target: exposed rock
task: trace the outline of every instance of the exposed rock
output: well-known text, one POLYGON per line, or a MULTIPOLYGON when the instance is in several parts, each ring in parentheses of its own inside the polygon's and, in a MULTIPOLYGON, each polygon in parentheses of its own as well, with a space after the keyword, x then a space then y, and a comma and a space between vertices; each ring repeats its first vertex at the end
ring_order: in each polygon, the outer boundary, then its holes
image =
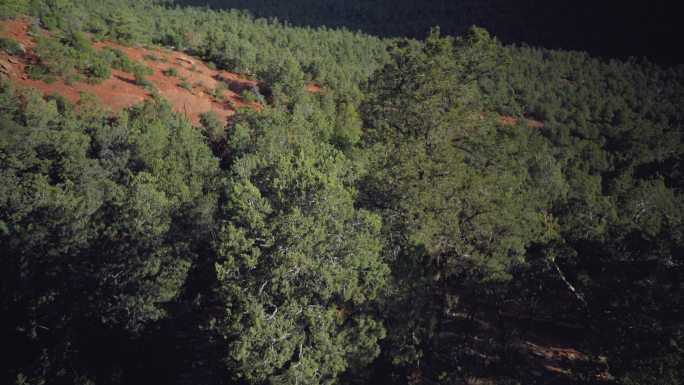
POLYGON ((183 57, 178 57, 177 60, 185 62, 190 64, 193 65, 195 64, 194 61, 191 60, 183 57))
POLYGON ((6 76, 11 78, 15 76, 16 75, 16 71, 13 66, 12 66, 8 60, 0 59, 0 74, 2 74, 6 76))

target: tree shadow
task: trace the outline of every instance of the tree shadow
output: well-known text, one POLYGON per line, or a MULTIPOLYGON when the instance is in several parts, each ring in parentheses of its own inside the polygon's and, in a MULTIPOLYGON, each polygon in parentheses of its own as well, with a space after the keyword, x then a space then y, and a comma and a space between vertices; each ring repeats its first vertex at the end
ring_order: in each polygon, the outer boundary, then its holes
POLYGON ((128 83, 137 87, 140 87, 140 85, 136 83, 134 79, 130 79, 117 74, 113 74, 112 76, 124 82, 128 83))
POLYGON ((251 84, 246 82, 242 82, 235 80, 224 78, 221 74, 217 74, 213 76, 216 81, 225 85, 226 85, 229 90, 236 94, 240 95, 243 91, 252 89, 255 87, 251 84))

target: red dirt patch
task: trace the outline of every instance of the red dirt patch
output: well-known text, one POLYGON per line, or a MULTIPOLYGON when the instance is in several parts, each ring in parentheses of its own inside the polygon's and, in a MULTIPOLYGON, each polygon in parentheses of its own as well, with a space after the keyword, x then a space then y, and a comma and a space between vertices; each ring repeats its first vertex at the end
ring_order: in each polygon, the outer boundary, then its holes
POLYGON ((583 359, 586 360, 587 356, 581 352, 573 348, 569 348, 549 346, 545 346, 526 341, 525 344, 529 349, 537 355, 546 357, 547 358, 555 358, 571 360, 583 359))
MULTIPOLYGON (((520 119, 516 117, 512 116, 502 116, 497 120, 500 124, 508 126, 514 126, 520 124, 520 119)), ((540 128, 545 126, 544 122, 530 118, 524 118, 524 120, 530 127, 535 128, 540 128)))
POLYGON ((18 18, 5 20, 0 21, 0 25, 5 26, 4 30, 0 31, 0 35, 10 37, 22 44, 28 47, 33 47, 34 43, 33 39, 28 35, 30 25, 34 23, 33 19, 26 17, 22 18, 18 18))
MULTIPOLYGON (((226 118, 234 114, 236 108, 247 106, 258 109, 262 107, 257 103, 246 103, 235 90, 257 87, 257 82, 242 78, 233 73, 213 70, 200 60, 179 52, 146 49, 137 47, 128 47, 109 42, 98 42, 92 46, 97 50, 107 46, 120 48, 135 62, 143 62, 155 72, 147 77, 158 89, 161 96, 172 104, 175 111, 185 113, 195 125, 200 126, 199 114, 211 110, 226 118), (204 91, 205 88, 215 89, 220 82, 225 83, 227 89, 221 93, 225 102, 220 103, 204 91), (182 87, 183 80, 179 77, 167 77, 161 72, 174 67, 181 77, 185 77, 192 87, 192 93, 182 87), (159 58, 165 57, 168 62, 145 59, 145 55, 153 55, 159 58)), ((49 84, 41 80, 30 79, 26 73, 26 67, 37 60, 34 49, 36 41, 27 33, 35 20, 26 17, 0 21, 4 28, 0 35, 11 37, 25 46, 27 54, 15 56, 0 51, 0 73, 14 80, 20 88, 32 87, 41 90, 48 94, 59 94, 73 102, 79 101, 81 92, 90 92, 96 95, 105 106, 115 111, 125 108, 152 97, 149 91, 135 84, 134 75, 121 71, 112 69, 112 76, 99 84, 76 82, 70 85, 58 80, 49 84)))
POLYGON ((527 118, 527 121, 531 128, 540 128, 545 126, 545 123, 541 121, 530 118, 527 118))
POLYGON ((307 90, 313 93, 318 93, 322 92, 322 87, 314 84, 307 84, 306 87, 307 90))
POLYGON ((511 116, 503 116, 499 118, 499 123, 503 124, 501 125, 514 126, 518 124, 518 118, 511 116))

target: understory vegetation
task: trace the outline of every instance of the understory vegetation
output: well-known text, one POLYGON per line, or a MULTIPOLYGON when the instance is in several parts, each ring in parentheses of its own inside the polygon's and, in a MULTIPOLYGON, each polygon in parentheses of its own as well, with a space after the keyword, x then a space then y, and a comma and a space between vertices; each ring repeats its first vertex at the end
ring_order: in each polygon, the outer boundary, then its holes
MULTIPOLYGON (((76 103, 16 86, 12 79, 0 78, 0 340, 2 383, 17 384, 471 384, 474 378, 491 378, 502 384, 603 382, 573 373, 549 383, 530 375, 519 349, 538 321, 578 333, 620 384, 681 384, 684 379, 684 180, 683 173, 684 66, 663 67, 645 60, 598 60, 585 53, 507 46, 477 26, 458 38, 434 28, 423 39, 381 38, 342 29, 295 27, 274 20, 256 19, 244 12, 180 6, 155 1, 19 0, 0 5, 1 19, 30 14, 49 34, 35 33, 37 61, 27 70, 33 79, 102 82, 114 68, 133 73, 137 84, 153 88, 146 65, 132 62, 120 48, 91 49, 92 40, 110 40, 129 45, 160 45, 190 53, 219 68, 259 80, 259 86, 244 92, 244 100, 261 103, 261 109, 241 108, 226 121, 212 111, 201 114, 201 130, 160 97, 113 114, 86 94, 76 103), (476 333, 476 324, 492 325, 484 336, 476 333), (317 92, 306 91, 307 83, 323 87, 317 92)), ((19 55, 17 43, 3 38, 1 51, 19 55)))

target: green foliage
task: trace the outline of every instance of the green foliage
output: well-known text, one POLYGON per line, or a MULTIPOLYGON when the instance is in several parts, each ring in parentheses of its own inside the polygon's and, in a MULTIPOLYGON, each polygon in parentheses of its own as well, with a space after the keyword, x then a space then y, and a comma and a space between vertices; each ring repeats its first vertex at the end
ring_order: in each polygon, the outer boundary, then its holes
POLYGON ((110 56, 111 64, 112 68, 131 73, 134 72, 135 68, 134 64, 123 50, 113 47, 105 47, 101 52, 110 56))
POLYGON ((117 59, 110 50, 94 51, 91 47, 91 42, 83 32, 75 30, 70 30, 62 34, 61 38, 45 35, 38 36, 36 49, 40 61, 35 65, 31 65, 28 70, 30 76, 35 79, 42 79, 48 82, 63 79, 69 84, 77 80, 82 81, 87 77, 90 82, 97 83, 109 78, 111 74, 111 68, 117 59))
POLYGON ((154 83, 147 78, 147 75, 150 75, 154 73, 154 70, 140 62, 137 62, 132 67, 132 71, 134 75, 135 81, 136 84, 143 87, 148 89, 153 92, 157 89, 154 83))
POLYGON ((210 140, 214 141, 218 141, 224 139, 225 135, 225 128, 226 124, 225 120, 220 117, 215 111, 211 110, 200 114, 200 121, 202 125, 205 129, 210 140))
POLYGON ((154 74, 154 70, 150 67, 141 62, 138 62, 133 65, 133 73, 136 75, 145 76, 154 74))
POLYGON ((180 77, 180 75, 177 69, 173 67, 169 67, 169 68, 163 71, 163 73, 165 76, 174 77, 180 77))
POLYGON ((150 53, 143 55, 144 59, 149 60, 156 61, 160 61, 160 57, 159 59, 156 55, 150 53))
POLYGON ((48 36, 41 36, 36 39, 36 50, 39 56, 40 60, 38 64, 32 66, 29 70, 29 74, 33 79, 60 78, 73 72, 76 64, 75 58, 77 54, 73 48, 63 45, 58 39, 48 36))
POLYGON ((0 20, 8 19, 24 14, 28 14, 30 4, 29 0, 5 0, 0 5, 0 20))
POLYGON ((41 354, 45 357, 35 371, 23 361, 13 368, 26 380, 39 373, 44 378, 73 378, 77 374, 91 371, 89 367, 79 367, 78 352, 89 345, 88 338, 101 339, 97 324, 124 331, 121 338, 131 338, 154 322, 167 316, 166 304, 178 297, 197 252, 193 239, 200 239, 208 230, 206 221, 211 221, 213 179, 218 171, 218 163, 204 143, 202 137, 186 120, 152 104, 137 106, 112 121, 102 110, 89 105, 88 116, 79 116, 65 104, 45 100, 33 90, 15 91, 11 84, 3 83, 0 91, 2 128, 0 151, 4 154, 0 176, 3 185, 14 184, 13 190, 3 189, 0 196, 2 232, 0 236, 3 268, 0 302, 4 313, 12 315, 3 321, 15 326, 7 337, 21 346, 22 354, 41 354), (88 330, 94 334, 84 339, 77 336, 88 330), (11 104, 20 98, 25 104, 11 104))
POLYGON ((110 59, 106 54, 104 55, 93 56, 91 60, 87 65, 83 71, 84 74, 90 78, 91 82, 98 83, 109 78, 111 75, 111 62, 107 61, 110 59))
POLYGON ((184 77, 183 77, 181 82, 180 87, 191 93, 194 93, 194 89, 192 85, 188 79, 184 77))
POLYGON ((87 36, 81 31, 73 29, 69 29, 64 32, 61 38, 61 43, 67 46, 72 48, 81 53, 91 51, 91 43, 87 36))
POLYGON ((237 9, 268 21, 276 19, 292 25, 361 31, 370 35, 390 38, 395 37, 422 38, 431 27, 439 25, 446 34, 454 36, 465 35, 472 25, 482 26, 507 44, 540 46, 559 49, 587 51, 596 56, 625 58, 631 55, 641 56, 646 55, 652 60, 663 60, 665 65, 681 63, 682 55, 659 44, 659 38, 665 35, 681 35, 682 31, 675 6, 665 3, 659 4, 658 11, 644 12, 646 5, 641 2, 622 4, 619 18, 612 17, 617 9, 614 3, 585 1, 569 3, 561 0, 425 0, 418 3, 412 0, 349 0, 341 2, 313 0, 282 0, 277 2, 270 0, 173 0, 176 5, 210 6, 217 9, 237 9), (658 28, 646 28, 647 24, 658 28))
POLYGON ((110 27, 108 35, 114 39, 126 43, 130 43, 139 40, 143 33, 142 29, 144 28, 140 23, 138 17, 129 9, 122 7, 107 17, 107 23, 110 27))
POLYGON ((257 73, 257 76, 270 88, 276 103, 284 103, 296 101, 299 96, 305 92, 304 87, 304 74, 298 62, 292 56, 287 56, 278 60, 273 60, 266 69, 257 73))
POLYGON ((237 375, 253 383, 268 381, 280 383, 334 383, 338 374, 350 366, 370 362, 378 353, 377 341, 384 336, 382 325, 369 314, 385 281, 386 267, 379 258, 381 242, 378 238, 381 218, 354 207, 352 191, 343 182, 349 178, 349 161, 339 152, 327 145, 313 141, 311 123, 277 111, 269 111, 262 117, 242 109, 233 119, 228 144, 231 148, 232 170, 226 189, 227 201, 223 208, 225 219, 217 247, 219 254, 217 269, 219 283, 218 292, 226 306, 224 313, 215 320, 214 326, 228 341, 228 362, 237 375))
MULTIPOLYGON (((484 344, 493 360, 486 373, 518 373, 504 382, 528 383, 518 355, 520 328, 504 314, 528 312, 533 320, 538 302, 552 321, 578 323, 583 337, 608 357, 609 370, 626 384, 681 384, 682 330, 682 182, 684 79, 682 66, 665 69, 645 61, 598 61, 583 53, 502 46, 483 29, 473 28, 465 37, 443 37, 437 28, 423 41, 401 39, 385 40, 346 30, 300 28, 252 17, 244 12, 175 7, 166 2, 4 1, 0 11, 32 12, 51 33, 35 31, 39 61, 27 69, 33 79, 97 82, 110 76, 112 68, 134 73, 137 84, 149 88, 156 99, 113 116, 87 92, 76 105, 0 82, 0 186, 0 223, 0 298, 3 350, 9 358, 0 373, 6 383, 115 383, 199 381, 209 383, 384 383, 461 381, 484 371, 471 362, 484 344), (256 78, 259 88, 217 77, 217 88, 206 92, 223 104, 227 88, 263 105, 261 110, 242 109, 227 123, 209 110, 200 117, 210 141, 161 99, 147 76, 153 71, 118 48, 91 49, 90 36, 136 45, 160 44, 190 51, 222 68, 256 78), (490 325, 484 336, 472 336, 474 317, 490 325), (323 84, 326 92, 306 92, 304 84, 323 84)), ((357 2, 323 4, 327 11, 357 7, 357 2)), ((427 3, 415 16, 435 11, 427 3)), ((194 90, 188 78, 179 86, 194 90)))
POLYGON ((0 36, 0 51, 3 51, 11 55, 17 55, 23 53, 20 43, 13 39, 9 37, 4 36, 0 36))
POLYGON ((218 83, 217 81, 216 87, 214 93, 216 94, 220 94, 229 89, 228 85, 223 81, 219 81, 218 83))
POLYGON ((543 122, 540 131, 553 150, 557 165, 567 183, 567 190, 549 211, 558 219, 560 233, 566 243, 566 251, 556 257, 566 276, 583 294, 592 319, 591 325, 604 340, 604 348, 609 350, 611 370, 626 383, 680 383, 683 376, 676 374, 682 364, 671 358, 681 355, 681 323, 674 320, 668 309, 679 307, 665 298, 677 298, 681 293, 679 261, 682 211, 677 206, 681 200, 681 175, 677 170, 683 149, 680 128, 684 117, 678 109, 684 95, 681 69, 663 69, 646 62, 601 62, 581 53, 568 53, 529 48, 509 48, 513 61, 509 71, 502 72, 502 80, 499 84, 480 82, 495 110, 525 116, 543 122))
MULTIPOLYGON (((555 198, 544 191, 549 186, 537 184, 528 170, 529 155, 523 151, 535 137, 528 132, 494 127, 492 123, 478 118, 480 98, 476 80, 495 75, 508 61, 503 48, 484 31, 474 28, 466 39, 441 38, 436 28, 422 46, 409 41, 396 41, 390 49, 392 60, 371 82, 369 98, 363 109, 367 126, 364 141, 368 173, 362 183, 362 203, 387 218, 384 229, 390 239, 385 252, 394 269, 395 291, 387 303, 388 318, 394 321, 395 330, 390 330, 392 362, 404 364, 417 364, 424 350, 431 345, 435 319, 440 326, 446 302, 436 305, 442 309, 435 314, 435 306, 415 307, 415 296, 433 281, 442 292, 457 292, 463 302, 474 301, 487 302, 488 293, 500 292, 510 278, 509 269, 523 261, 527 245, 553 235, 541 212, 555 198), (532 201, 523 198, 535 193, 542 200, 532 201)), ((552 164, 537 163, 538 171, 558 178, 559 174, 552 164)), ((553 182, 562 187, 563 180, 553 182)))
POLYGON ((243 90, 241 94, 241 96, 244 102, 247 103, 253 103, 257 101, 257 98, 254 92, 250 90, 243 90))

